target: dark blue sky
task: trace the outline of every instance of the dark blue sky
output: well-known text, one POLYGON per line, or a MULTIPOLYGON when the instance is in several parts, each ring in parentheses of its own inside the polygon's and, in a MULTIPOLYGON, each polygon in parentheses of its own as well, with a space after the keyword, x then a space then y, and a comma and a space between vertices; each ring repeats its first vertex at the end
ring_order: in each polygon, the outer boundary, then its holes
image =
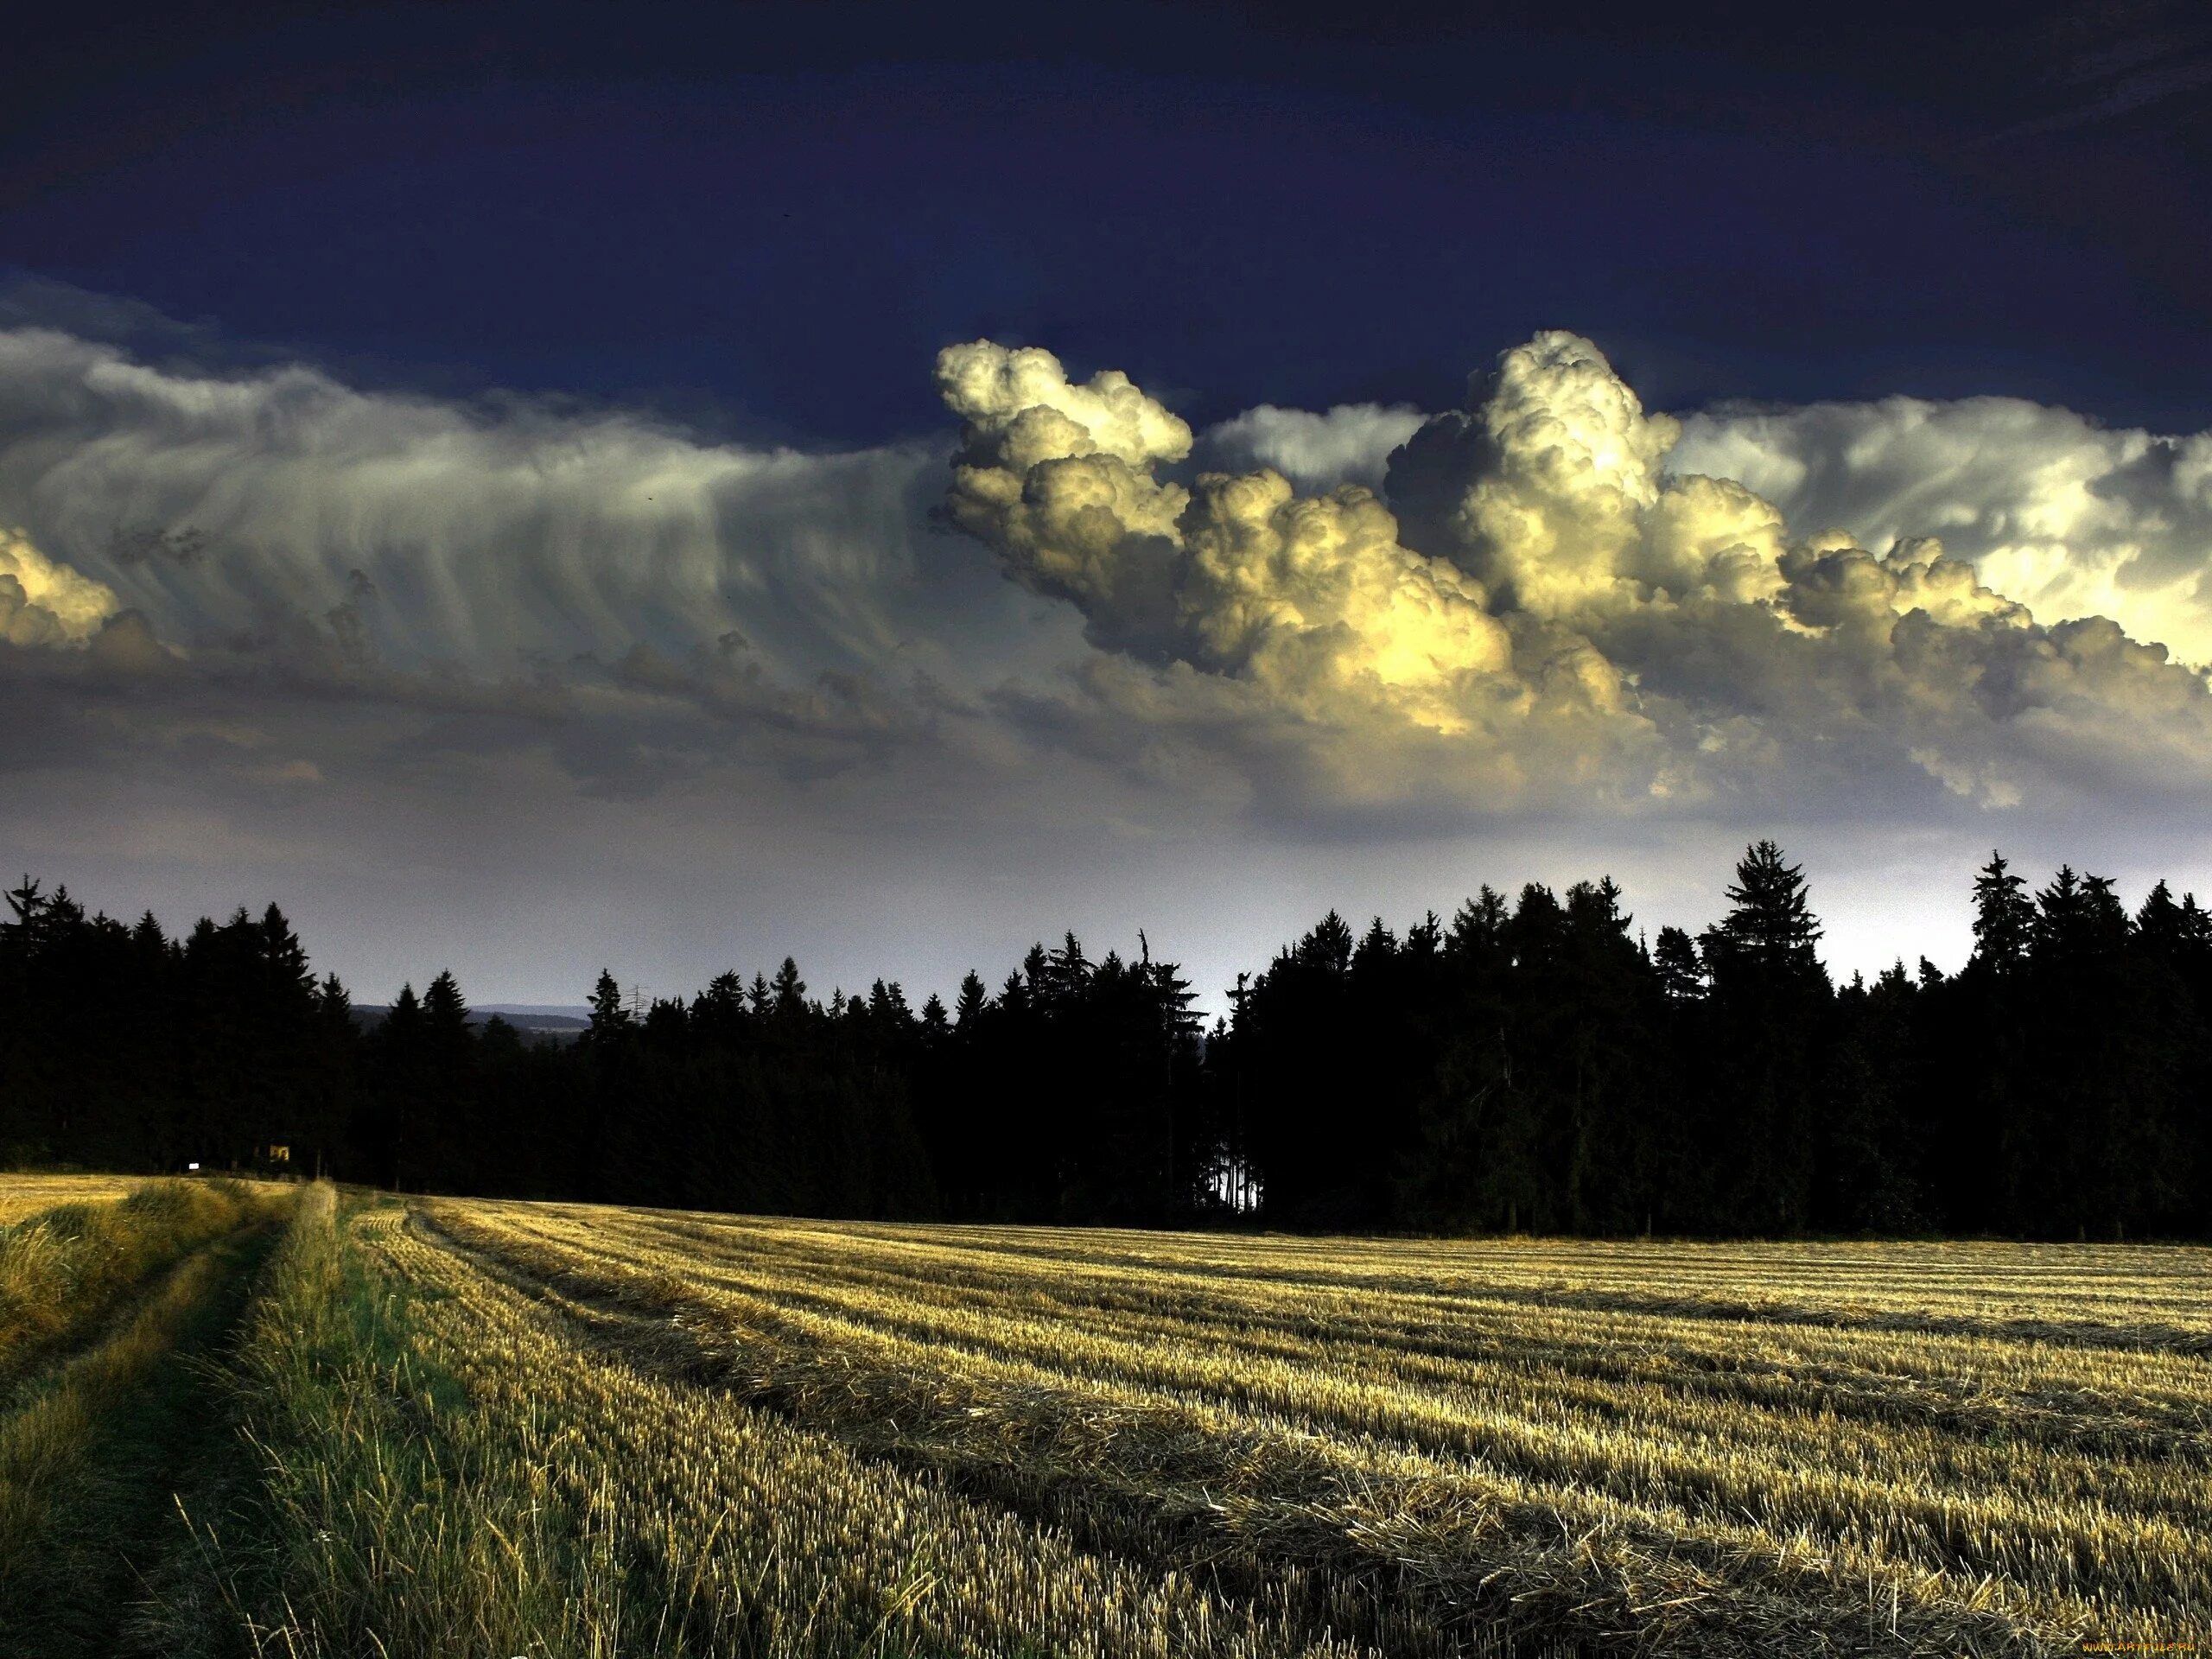
POLYGON ((1541 326, 1590 334, 1653 402, 2008 391, 2173 430, 2212 424, 2212 287, 2206 227, 2212 37, 2180 7, 1915 9, 1912 24, 1681 12, 1634 27, 1449 28, 1387 5, 1340 8, 1331 24, 1222 7, 590 8, 552 5, 71 11, 18 38, 0 167, 0 258, 16 276, 130 299, 248 347, 302 354, 364 380, 466 392, 494 386, 645 402, 711 427, 817 442, 861 442, 943 424, 927 377, 938 346, 978 334, 1048 345, 1079 369, 1119 365, 1202 422, 1255 402, 1454 401, 1465 373, 1541 326))

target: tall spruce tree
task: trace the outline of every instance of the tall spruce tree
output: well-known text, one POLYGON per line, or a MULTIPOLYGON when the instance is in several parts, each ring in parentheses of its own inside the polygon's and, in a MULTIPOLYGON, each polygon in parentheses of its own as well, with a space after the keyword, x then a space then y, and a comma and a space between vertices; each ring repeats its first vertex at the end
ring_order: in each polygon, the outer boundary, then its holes
POLYGON ((1973 887, 1974 959, 1993 973, 2009 974, 2018 970, 2026 961, 2034 931, 2036 909, 2024 893, 2025 880, 2013 874, 2000 853, 1993 850, 1990 861, 1978 873, 1973 887))
POLYGON ((1815 951, 1822 931, 1812 912, 1805 878, 1770 839, 1749 846, 1726 892, 1731 909, 1701 939, 1701 955, 1710 972, 1719 1041, 1704 1064, 1716 1107, 1705 1150, 1717 1177, 1714 1222, 1735 1230, 1786 1234, 1810 1224, 1814 1185, 1813 1128, 1819 1064, 1833 991, 1815 951))

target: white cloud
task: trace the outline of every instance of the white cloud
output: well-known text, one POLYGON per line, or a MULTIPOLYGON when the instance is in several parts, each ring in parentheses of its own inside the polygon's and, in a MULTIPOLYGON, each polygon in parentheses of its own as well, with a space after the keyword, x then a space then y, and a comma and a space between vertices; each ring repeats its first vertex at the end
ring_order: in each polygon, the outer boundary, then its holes
POLYGON ((1188 453, 1188 429, 1117 374, 1096 376, 1087 389, 1069 384, 1057 359, 1034 348, 1014 354, 979 341, 943 353, 938 378, 948 405, 965 423, 949 508, 955 521, 999 550, 1020 580, 1083 606, 1102 644, 1179 658, 1264 686, 1283 703, 1321 712, 1354 702, 1383 705, 1410 722, 1440 731, 1467 731, 1471 698, 1522 694, 1518 685, 1491 683, 1510 664, 1510 639, 1459 571, 1400 546, 1395 520, 1370 491, 1348 484, 1321 496, 1300 496, 1280 473, 1200 474, 1190 487, 1157 476, 1157 465, 1188 453), (1009 404, 1020 396, 1040 400, 1026 410, 1009 404))
POLYGON ((2109 429, 2071 410, 1998 397, 1939 403, 1902 397, 1861 404, 1825 403, 1781 410, 1722 409, 1687 416, 1670 463, 1676 470, 1734 478, 1777 505, 1798 536, 1840 527, 1876 549, 1904 537, 1938 535, 1950 556, 1974 563, 1985 582, 2021 601, 2047 622, 2106 614, 2138 638, 2163 642, 2186 661, 2212 664, 2212 433, 2169 438, 2134 429, 2109 429))
MULTIPOLYGON (((976 694, 1039 648, 1009 628, 1018 597, 970 548, 929 532, 946 448, 919 443, 824 454, 713 442, 634 414, 507 398, 470 404, 354 388, 297 365, 232 373, 149 365, 117 349, 45 329, 0 330, 0 524, 22 523, 29 534, 0 537, 0 701, 21 729, 0 748, 0 766, 135 767, 169 751, 165 734, 211 721, 259 721, 287 709, 300 764, 325 766, 312 734, 355 753, 368 740, 402 770, 435 753, 477 766, 501 748, 539 751, 586 794, 642 797, 709 772, 817 780, 849 770, 879 771, 903 747, 952 766, 952 751, 1006 747, 980 713, 976 694)), ((1071 629, 1036 629, 1051 661, 1064 659, 1071 629)))
POLYGON ((1840 531, 1793 537, 1784 510, 1741 481, 1688 472, 1675 418, 1649 412, 1587 340, 1552 332, 1504 353, 1479 407, 1428 421, 1390 456, 1385 502, 1356 484, 1306 494, 1274 468, 1181 478, 1166 468, 1185 448, 1173 418, 1119 375, 1094 377, 1112 396, 1087 405, 1048 353, 1022 353, 1020 376, 976 369, 1008 357, 986 341, 946 353, 939 384, 967 427, 948 509, 1025 583, 1079 605, 1098 645, 1149 663, 1150 681, 1094 671, 1083 682, 1104 721, 1204 734, 1316 810, 1447 799, 1461 811, 1696 810, 1825 791, 1866 811, 1936 789, 1996 807, 2109 787, 2212 791, 2212 688, 2101 617, 2045 625, 1932 536, 1897 537, 1874 550, 1840 531))
POLYGON ((1320 494, 1348 482, 1380 491, 1389 454, 1418 430, 1427 416, 1408 406, 1385 406, 1370 403, 1335 406, 1322 413, 1261 404, 1205 431, 1198 446, 1209 465, 1222 471, 1272 470, 1285 476, 1304 494, 1320 494))

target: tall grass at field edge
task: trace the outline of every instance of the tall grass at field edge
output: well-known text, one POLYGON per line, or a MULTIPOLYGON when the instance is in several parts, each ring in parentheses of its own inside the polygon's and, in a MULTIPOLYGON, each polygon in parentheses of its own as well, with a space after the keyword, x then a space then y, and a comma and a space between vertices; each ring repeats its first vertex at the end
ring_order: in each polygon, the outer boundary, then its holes
POLYGON ((209 1353, 236 1325, 258 1260, 270 1243, 265 1226, 240 1229, 188 1255, 103 1339, 20 1386, 17 1407, 0 1418, 0 1650, 16 1659, 86 1653, 114 1656, 136 1651, 124 1641, 131 1605, 139 1597, 141 1563, 155 1557, 176 1524, 169 1496, 202 1461, 208 1446, 209 1353))
POLYGON ((0 1229, 0 1387, 24 1375, 38 1359, 95 1330, 130 1290, 200 1247, 249 1223, 272 1215, 285 1198, 234 1181, 152 1180, 116 1202, 63 1204, 0 1229))

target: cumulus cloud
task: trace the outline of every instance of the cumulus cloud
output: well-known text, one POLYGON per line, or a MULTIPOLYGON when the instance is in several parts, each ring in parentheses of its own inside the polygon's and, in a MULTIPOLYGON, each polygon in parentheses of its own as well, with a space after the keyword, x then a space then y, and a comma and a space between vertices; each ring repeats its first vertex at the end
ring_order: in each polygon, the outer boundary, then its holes
POLYGON ((113 590, 43 555, 22 532, 0 529, 0 639, 19 646, 84 645, 119 607, 113 590))
POLYGON ((1973 563, 1983 580, 2052 621, 2107 614, 2136 637, 2163 642, 2184 661, 2212 664, 2212 433, 2173 437, 2104 426, 2073 411, 2010 398, 1979 397, 1944 403, 1902 397, 1866 403, 1823 403, 1788 409, 1721 408, 1687 416, 1671 463, 1679 471, 1733 478, 1772 503, 1801 534, 1840 525, 1873 548, 1919 535, 1939 535, 1949 556, 1973 563))
MULTIPOLYGON (((1839 526, 1871 549, 1929 534, 1941 537, 1949 556, 1973 565, 1984 581, 2052 622, 2107 614, 2136 637, 2164 642, 2182 661, 2212 663, 2212 433, 2169 435, 2103 425, 2090 416, 2013 398, 1976 397, 1945 402, 1900 397, 1865 403, 1827 402, 1789 407, 1724 405, 1681 416, 1668 470, 1739 483, 1781 515, 1790 536, 1807 537, 1839 526)), ((1348 480, 1379 486, 1390 455, 1427 418, 1412 412, 1354 405, 1319 415, 1263 405, 1200 435, 1199 451, 1229 468, 1274 467, 1311 493, 1348 480)), ((1411 524, 1410 504, 1392 502, 1411 524)))
POLYGON ((955 522, 998 548, 1020 581, 1082 605, 1101 644, 1211 668, 1262 686, 1284 704, 1321 711, 1351 701, 1387 706, 1414 723, 1444 731, 1467 729, 1466 704, 1510 663, 1510 641, 1460 572, 1399 545, 1395 518, 1369 489, 1346 484, 1322 496, 1300 496, 1281 473, 1199 474, 1190 486, 1157 476, 1159 463, 1182 460, 1191 448, 1188 427, 1116 373, 1072 386, 1055 358, 1034 347, 1014 353, 985 341, 945 349, 938 361, 939 390, 965 425, 948 510, 955 522))
MULTIPOLYGON (((1189 438, 1176 418, 1116 373, 1074 385, 1048 353, 975 342, 940 358, 939 388, 965 426, 946 512, 996 550, 1017 581, 1081 607, 1096 644, 1142 664, 1148 677, 1091 670, 1084 691, 1109 722, 1206 734, 1268 778, 1325 785, 1321 800, 1426 798, 1477 812, 1574 803, 1635 810, 1831 792, 1860 803, 1928 790, 1990 808, 2117 785, 2159 791, 2212 789, 2212 693, 2203 676, 2101 615, 2048 620, 1986 579, 2004 561, 1986 548, 1980 567, 1918 532, 1873 543, 1825 525, 1807 533, 1751 481, 1689 467, 1692 458, 1734 461, 1708 433, 1688 453, 1681 423, 1643 404, 1588 340, 1554 331, 1504 353, 1475 407, 1426 421, 1389 454, 1383 495, 1353 483, 1308 492, 1276 467, 1182 474, 1189 438)), ((2160 471, 2177 499, 2197 486, 2177 450, 2160 471)), ((2172 550, 2169 586, 2201 579, 2204 561, 2172 550)), ((1273 414, 1236 427, 1239 443, 1282 424, 1273 414)))

